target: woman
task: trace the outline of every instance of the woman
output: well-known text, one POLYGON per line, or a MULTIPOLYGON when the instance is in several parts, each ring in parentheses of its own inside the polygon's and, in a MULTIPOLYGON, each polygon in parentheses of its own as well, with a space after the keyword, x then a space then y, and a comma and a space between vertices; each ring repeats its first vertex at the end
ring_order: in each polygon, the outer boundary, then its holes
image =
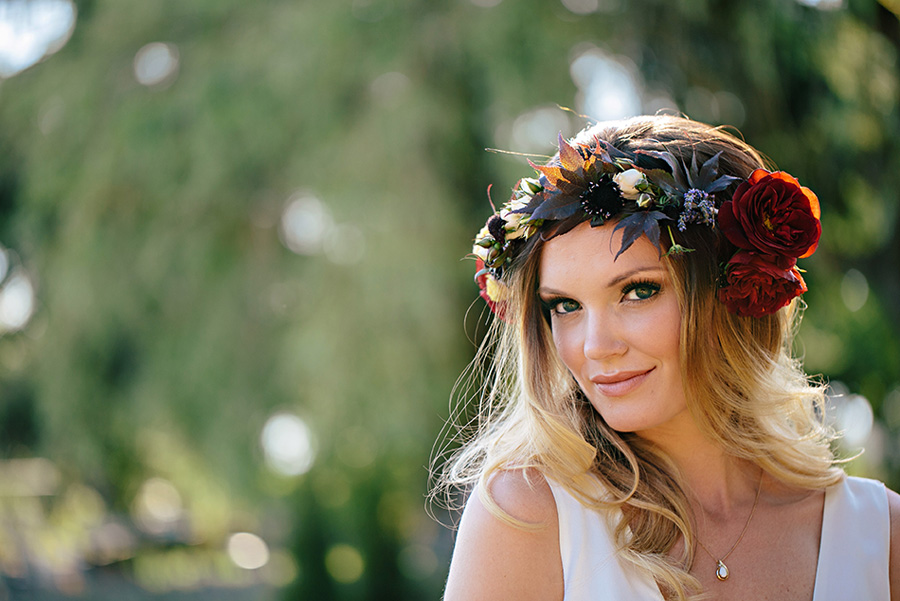
POLYGON ((796 261, 814 253, 820 234, 818 199, 787 173, 766 171, 758 153, 744 142, 716 128, 676 117, 659 116, 595 125, 568 142, 560 137, 558 154, 531 179, 520 180, 509 202, 488 221, 475 243, 482 294, 498 317, 481 351, 487 381, 477 431, 460 448, 443 477, 446 486, 476 485, 461 519, 445 600, 511 600, 684 599, 700 594, 712 599, 812 599, 816 601, 900 599, 900 497, 877 482, 844 476, 829 448, 833 437, 822 422, 823 388, 809 381, 790 354, 800 295, 807 289, 796 261))

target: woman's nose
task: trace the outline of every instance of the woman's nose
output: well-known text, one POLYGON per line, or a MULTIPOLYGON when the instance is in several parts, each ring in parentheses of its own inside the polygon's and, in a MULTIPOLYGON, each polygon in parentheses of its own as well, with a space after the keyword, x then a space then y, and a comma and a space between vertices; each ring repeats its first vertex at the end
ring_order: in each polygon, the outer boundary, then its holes
POLYGON ((620 328, 614 318, 600 316, 589 319, 587 325, 587 330, 584 334, 584 356, 589 359, 600 360, 610 357, 624 354, 628 347, 620 328))

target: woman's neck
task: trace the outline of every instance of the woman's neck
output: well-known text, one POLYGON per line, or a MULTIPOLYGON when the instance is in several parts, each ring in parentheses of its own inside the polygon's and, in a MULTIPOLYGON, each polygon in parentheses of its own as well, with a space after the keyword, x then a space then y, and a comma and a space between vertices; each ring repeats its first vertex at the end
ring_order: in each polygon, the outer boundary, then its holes
POLYGON ((747 504, 753 502, 760 484, 760 468, 751 462, 728 455, 721 446, 703 434, 689 416, 683 423, 673 424, 664 430, 637 433, 661 449, 676 465, 691 502, 699 504, 707 515, 724 517, 735 511, 741 512, 747 504))

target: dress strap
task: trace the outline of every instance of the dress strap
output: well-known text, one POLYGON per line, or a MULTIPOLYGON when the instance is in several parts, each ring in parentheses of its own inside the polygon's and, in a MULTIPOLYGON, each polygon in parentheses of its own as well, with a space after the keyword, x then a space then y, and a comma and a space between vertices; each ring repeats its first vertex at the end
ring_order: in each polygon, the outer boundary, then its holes
POLYGON ((842 482, 826 489, 821 538, 813 601, 845 601, 849 599, 864 599, 868 601, 890 601, 889 563, 890 537, 890 518, 887 494, 884 484, 873 480, 847 476, 842 482))
POLYGON ((549 479, 547 480, 556 501, 559 527, 560 547, 565 587, 564 601, 664 601, 660 591, 650 575, 640 571, 633 565, 620 559, 613 535, 614 521, 618 516, 609 511, 599 512, 584 506, 561 485, 549 479))

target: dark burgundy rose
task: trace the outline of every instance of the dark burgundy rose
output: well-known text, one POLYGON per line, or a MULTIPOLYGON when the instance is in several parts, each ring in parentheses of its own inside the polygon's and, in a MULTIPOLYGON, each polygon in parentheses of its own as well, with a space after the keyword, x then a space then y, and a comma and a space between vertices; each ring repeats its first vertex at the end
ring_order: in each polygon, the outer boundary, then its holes
POLYGON ((486 227, 495 240, 501 244, 505 242, 506 235, 505 228, 505 220, 498 215, 494 215, 487 221, 486 227))
POLYGON ((737 247, 766 254, 802 258, 810 256, 815 252, 821 232, 819 201, 815 194, 807 188, 801 186, 795 178, 784 172, 770 172, 758 168, 749 179, 738 187, 731 200, 723 203, 718 214, 718 224, 725 236, 737 247))
POLYGON ((794 298, 806 292, 807 288, 793 260, 788 267, 781 267, 785 262, 777 257, 768 257, 753 252, 741 251, 734 256, 726 267, 726 285, 718 290, 718 300, 724 303, 730 312, 738 315, 759 318, 776 312, 787 304, 794 298))

